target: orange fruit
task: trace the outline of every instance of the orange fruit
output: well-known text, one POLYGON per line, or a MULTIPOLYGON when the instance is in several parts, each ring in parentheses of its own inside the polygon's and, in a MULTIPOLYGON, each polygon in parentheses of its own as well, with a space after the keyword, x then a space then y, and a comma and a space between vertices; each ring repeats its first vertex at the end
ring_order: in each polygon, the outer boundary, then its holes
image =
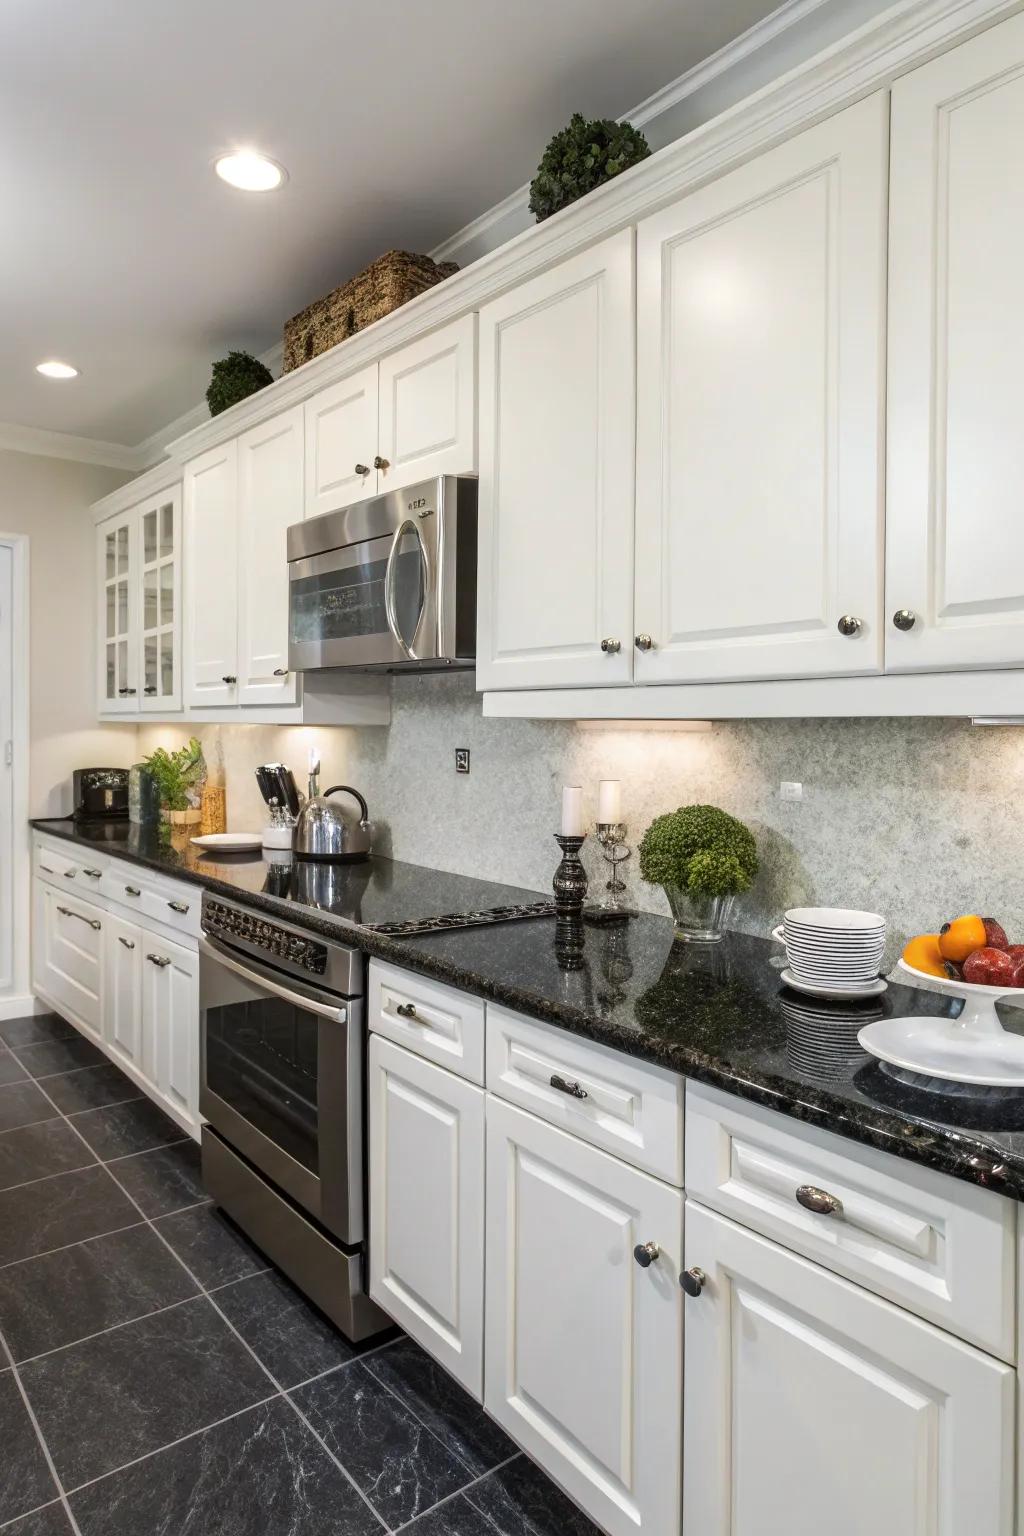
POLYGON ((902 958, 910 966, 927 974, 944 978, 948 975, 939 945, 939 934, 924 934, 910 939, 903 950, 902 958))
POLYGON ((951 923, 944 925, 938 938, 938 944, 942 957, 961 964, 972 952, 985 946, 987 942, 984 920, 979 916, 971 914, 959 917, 951 923))

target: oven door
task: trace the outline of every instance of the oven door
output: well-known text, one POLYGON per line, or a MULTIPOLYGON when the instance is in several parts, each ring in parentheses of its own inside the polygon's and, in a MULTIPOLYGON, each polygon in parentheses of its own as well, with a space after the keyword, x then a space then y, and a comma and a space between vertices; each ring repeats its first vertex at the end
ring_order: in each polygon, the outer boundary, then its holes
POLYGON ((200 939, 201 1059, 200 1111, 224 1140, 343 1243, 357 1245, 363 1238, 363 1000, 343 1000, 234 952, 209 935, 200 939))
POLYGON ((335 667, 378 667, 438 659, 436 529, 437 517, 422 521, 412 517, 401 520, 392 533, 289 562, 289 665, 296 671, 335 667))

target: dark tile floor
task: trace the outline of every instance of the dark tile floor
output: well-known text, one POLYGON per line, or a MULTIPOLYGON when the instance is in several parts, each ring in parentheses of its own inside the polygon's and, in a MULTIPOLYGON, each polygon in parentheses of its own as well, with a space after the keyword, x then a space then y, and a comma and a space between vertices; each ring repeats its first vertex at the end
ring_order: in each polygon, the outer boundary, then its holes
POLYGON ((63 1021, 45 1016, 0 1023, 0 1536, 380 1536, 403 1529, 416 1536, 599 1536, 594 1527, 431 1359, 404 1335, 355 1349, 204 1199, 196 1145, 63 1021))

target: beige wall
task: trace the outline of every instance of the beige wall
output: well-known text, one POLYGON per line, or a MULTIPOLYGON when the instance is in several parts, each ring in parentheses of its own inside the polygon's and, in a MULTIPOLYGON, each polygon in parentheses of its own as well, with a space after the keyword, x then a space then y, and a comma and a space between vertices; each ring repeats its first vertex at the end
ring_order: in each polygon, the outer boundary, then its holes
POLYGON ((128 765, 135 757, 135 727, 97 726, 94 664, 94 530, 89 505, 130 478, 124 471, 0 449, 0 532, 30 536, 30 814, 60 814, 70 809, 70 773, 75 766, 128 765))

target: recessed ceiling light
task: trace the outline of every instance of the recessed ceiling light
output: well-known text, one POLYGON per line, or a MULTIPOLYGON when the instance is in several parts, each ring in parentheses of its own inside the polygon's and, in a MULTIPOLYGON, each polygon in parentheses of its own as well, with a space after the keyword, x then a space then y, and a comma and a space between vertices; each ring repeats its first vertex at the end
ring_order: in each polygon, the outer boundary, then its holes
POLYGON ((218 176, 231 185, 242 190, 262 192, 277 189, 285 178, 285 171, 280 165, 255 151, 241 150, 222 156, 215 161, 215 169, 218 176))
POLYGON ((78 376, 79 370, 70 364, 56 360, 47 360, 36 365, 36 371, 47 378, 63 380, 70 379, 78 376))

